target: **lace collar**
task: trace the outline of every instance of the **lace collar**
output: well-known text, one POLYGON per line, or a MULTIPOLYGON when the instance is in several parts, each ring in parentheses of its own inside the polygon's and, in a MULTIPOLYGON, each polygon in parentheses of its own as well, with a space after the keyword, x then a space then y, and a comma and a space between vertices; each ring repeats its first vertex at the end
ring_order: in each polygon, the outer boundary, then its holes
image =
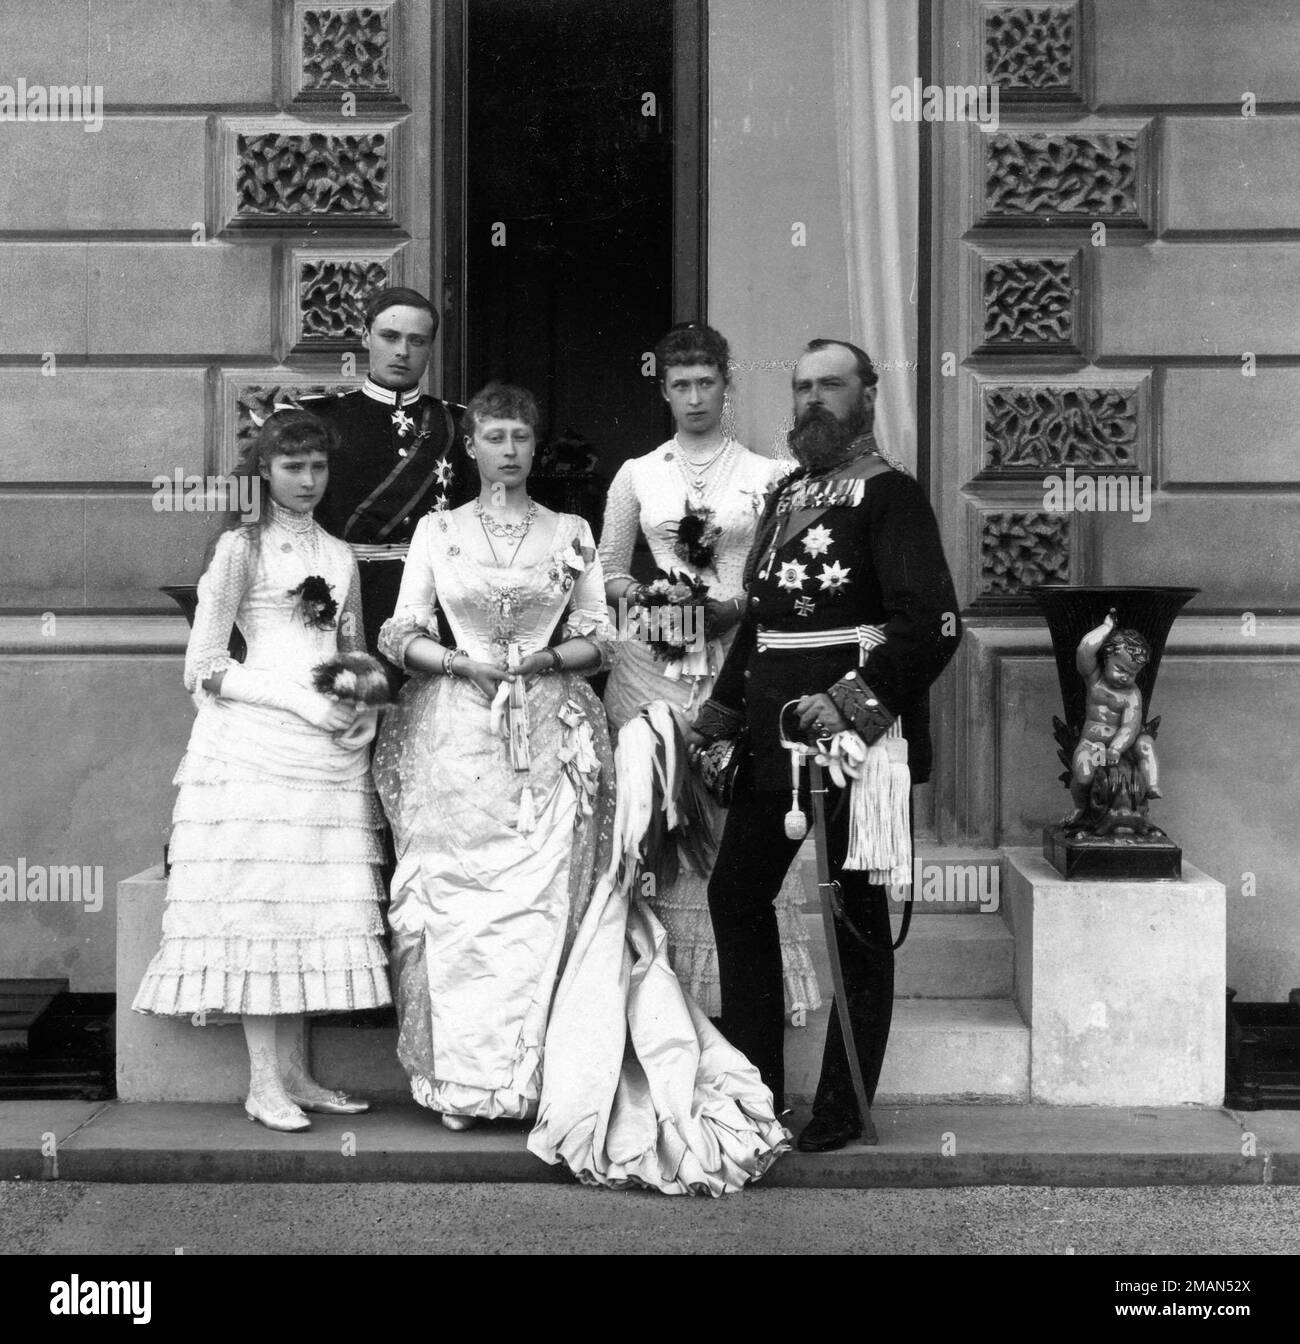
POLYGON ((311 513, 300 513, 283 507, 272 499, 269 503, 269 522, 297 536, 305 536, 310 534, 315 526, 314 519, 311 513))

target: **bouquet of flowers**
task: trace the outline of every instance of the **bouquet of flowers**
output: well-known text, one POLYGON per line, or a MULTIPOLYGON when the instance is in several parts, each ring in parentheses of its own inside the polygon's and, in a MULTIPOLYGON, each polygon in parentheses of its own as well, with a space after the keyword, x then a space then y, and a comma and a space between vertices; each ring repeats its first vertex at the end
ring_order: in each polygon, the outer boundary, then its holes
POLYGON ((701 653, 704 648, 704 603, 709 586, 695 575, 675 570, 669 573, 657 570, 655 579, 641 588, 637 601, 645 614, 644 626, 647 644, 656 660, 678 663, 689 653, 701 653))
POLYGON ((321 693, 352 704, 358 712, 353 724, 339 734, 339 742, 354 749, 371 742, 377 730, 379 709, 390 702, 391 694, 387 675, 379 661, 367 653, 354 652, 341 654, 313 668, 313 686, 321 693))

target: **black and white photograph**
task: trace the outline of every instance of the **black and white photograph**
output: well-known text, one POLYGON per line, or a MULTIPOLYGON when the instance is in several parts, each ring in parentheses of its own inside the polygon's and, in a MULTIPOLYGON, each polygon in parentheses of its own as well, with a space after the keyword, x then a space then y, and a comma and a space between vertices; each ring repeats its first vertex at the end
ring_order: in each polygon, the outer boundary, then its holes
MULTIPOLYGON (((248 1317, 216 1257, 240 1257, 267 1328, 351 1329, 376 1303, 330 1290, 337 1256, 887 1256, 903 1323, 958 1324, 1014 1256, 1058 1259, 987 1320, 1283 1319, 1285 1263, 1300 1247, 1300 0, 0 0, 0 1244, 5 1294, 34 1329, 72 1315, 173 1330, 248 1317)), ((725 1306, 737 1292, 702 1263, 686 1301, 725 1306)))

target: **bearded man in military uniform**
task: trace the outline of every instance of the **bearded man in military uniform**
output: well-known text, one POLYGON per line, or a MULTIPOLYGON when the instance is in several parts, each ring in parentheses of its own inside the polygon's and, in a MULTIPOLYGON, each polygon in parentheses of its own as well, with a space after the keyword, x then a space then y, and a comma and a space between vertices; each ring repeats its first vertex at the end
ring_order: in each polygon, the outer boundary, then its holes
MULTIPOLYGON (((811 342, 796 364, 793 379, 795 422, 788 443, 801 468, 779 485, 767 502, 747 565, 746 613, 711 696, 695 721, 695 733, 705 742, 748 732, 748 759, 742 768, 710 883, 709 898, 718 951, 724 1033, 757 1066, 781 1108, 784 1088, 781 959, 774 900, 802 841, 786 837, 783 822, 791 801, 791 753, 781 745, 782 706, 798 702, 786 716, 786 731, 821 740, 852 728, 867 747, 888 736, 906 741, 912 786, 928 780, 931 764, 927 692, 960 643, 956 595, 930 504, 915 479, 880 454, 872 433, 877 377, 867 354, 846 341, 811 342)), ((828 846, 832 879, 840 884, 843 913, 836 926, 847 1003, 833 1003, 813 1115, 797 1141, 805 1152, 838 1149, 861 1134, 862 1124, 840 1026, 840 1013, 849 1013, 868 1102, 879 1079, 892 1016, 893 952, 886 883, 903 875, 845 868, 851 838, 849 790, 827 782, 828 846)), ((903 779, 905 832, 910 829, 910 802, 903 779)))

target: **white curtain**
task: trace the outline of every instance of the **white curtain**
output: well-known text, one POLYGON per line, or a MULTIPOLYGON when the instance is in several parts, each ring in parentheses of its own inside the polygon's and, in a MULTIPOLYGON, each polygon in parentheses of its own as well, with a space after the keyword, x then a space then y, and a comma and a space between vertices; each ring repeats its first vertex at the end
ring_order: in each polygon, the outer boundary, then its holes
POLYGON ((918 124, 890 119, 891 88, 910 84, 919 73, 917 4, 912 0, 836 0, 836 114, 843 223, 851 304, 852 340, 870 354, 880 373, 876 418, 877 437, 883 447, 912 471, 916 464, 916 386, 918 270, 918 124))

